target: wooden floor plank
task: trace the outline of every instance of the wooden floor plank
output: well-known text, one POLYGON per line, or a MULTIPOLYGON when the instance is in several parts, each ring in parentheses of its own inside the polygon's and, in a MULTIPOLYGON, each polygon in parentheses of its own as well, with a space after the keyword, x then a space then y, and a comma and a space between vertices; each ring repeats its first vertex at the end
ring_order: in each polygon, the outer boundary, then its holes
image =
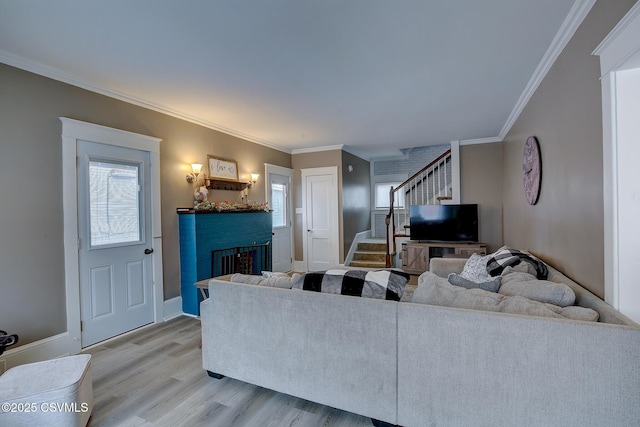
POLYGON ((106 426, 145 427, 207 426, 274 427, 284 426, 299 427, 335 426, 340 427, 370 427, 371 419, 228 378, 218 380, 208 377, 202 366, 201 350, 197 347, 200 340, 200 320, 186 316, 141 329, 87 349, 85 353, 92 354, 92 366, 94 401, 94 409, 89 423, 89 427, 106 426))

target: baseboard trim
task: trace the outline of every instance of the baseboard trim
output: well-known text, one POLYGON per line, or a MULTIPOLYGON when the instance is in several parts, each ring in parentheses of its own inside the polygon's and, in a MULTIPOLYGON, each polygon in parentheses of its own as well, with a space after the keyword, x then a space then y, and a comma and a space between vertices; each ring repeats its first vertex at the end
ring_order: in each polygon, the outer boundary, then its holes
POLYGON ((182 297, 178 296, 168 300, 165 300, 163 306, 163 320, 165 321, 170 320, 183 314, 182 309, 182 297))
POLYGON ((0 374, 6 370, 19 365, 47 360, 70 355, 69 350, 69 341, 70 337, 67 331, 66 332, 27 344, 18 347, 14 349, 10 349, 0 356, 0 374))
POLYGON ((292 265, 293 271, 298 272, 306 272, 306 263, 303 261, 294 260, 292 265))
POLYGON ((360 232, 355 235, 353 241, 351 245, 348 253, 344 261, 344 265, 349 265, 353 258, 354 254, 358 247, 358 243, 368 239, 372 238, 372 230, 365 230, 367 231, 360 232))

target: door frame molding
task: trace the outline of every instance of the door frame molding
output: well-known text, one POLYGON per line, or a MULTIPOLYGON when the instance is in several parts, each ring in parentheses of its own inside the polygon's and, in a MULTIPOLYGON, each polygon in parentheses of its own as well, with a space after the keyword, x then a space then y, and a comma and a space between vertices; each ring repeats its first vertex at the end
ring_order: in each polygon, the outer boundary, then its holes
POLYGON ((151 206, 152 247, 154 251, 152 255, 154 324, 163 320, 162 238, 161 227, 160 176, 160 145, 161 139, 62 117, 58 117, 62 123, 62 173, 64 256, 67 324, 69 354, 76 354, 82 350, 81 333, 80 292, 78 247, 79 238, 78 229, 77 164, 77 142, 81 140, 149 152, 151 180, 150 184, 151 206))
POLYGON ((616 72, 629 68, 638 68, 640 61, 640 3, 636 3, 609 33, 591 54, 599 57, 601 72, 602 111, 603 133, 603 191, 604 213, 604 287, 605 301, 618 310, 620 309, 620 257, 620 237, 623 233, 619 230, 618 215, 621 201, 629 197, 619 193, 618 182, 619 177, 617 148, 618 144, 617 123, 616 72))
MULTIPOLYGON (((335 238, 336 242, 335 253, 340 254, 340 222, 339 213, 340 213, 338 173, 338 166, 330 166, 328 167, 311 168, 301 169, 302 201, 302 226, 303 248, 303 260, 305 271, 309 271, 308 264, 308 251, 307 247, 308 243, 308 234, 306 230, 308 226, 307 221, 307 196, 306 191, 307 183, 306 181, 309 176, 326 175, 332 175, 334 178, 336 201, 336 211, 332 218, 335 222, 335 238)), ((341 262, 338 255, 337 262, 341 262)))
POLYGON ((289 194, 287 198, 287 208, 289 213, 290 231, 290 239, 291 267, 293 270, 294 244, 294 221, 295 213, 293 210, 293 169, 288 168, 271 164, 265 163, 265 200, 271 204, 271 200, 269 174, 272 173, 279 175, 286 176, 289 178, 289 194))

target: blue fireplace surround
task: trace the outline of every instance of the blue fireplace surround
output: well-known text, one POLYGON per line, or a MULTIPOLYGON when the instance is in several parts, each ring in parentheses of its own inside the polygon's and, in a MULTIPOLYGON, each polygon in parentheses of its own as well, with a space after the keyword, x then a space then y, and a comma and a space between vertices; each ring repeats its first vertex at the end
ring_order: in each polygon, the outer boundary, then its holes
MULTIPOLYGON (((272 235, 272 217, 271 212, 199 212, 192 209, 178 209, 179 227, 180 261, 182 308, 184 313, 195 315, 199 315, 199 305, 203 298, 194 283, 198 281, 210 278, 212 270, 211 261, 213 250, 256 244, 271 243, 272 235)), ((268 270, 272 270, 270 264, 268 270)))

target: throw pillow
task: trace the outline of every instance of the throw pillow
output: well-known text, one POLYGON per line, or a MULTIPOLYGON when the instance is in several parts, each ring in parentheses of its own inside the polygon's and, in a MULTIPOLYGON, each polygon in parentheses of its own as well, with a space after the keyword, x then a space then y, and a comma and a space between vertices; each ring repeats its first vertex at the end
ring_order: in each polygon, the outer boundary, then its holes
POLYGON ((509 296, 519 296, 544 303, 549 303, 557 306, 564 307, 575 305, 575 294, 573 290, 565 284, 543 280, 537 280, 532 274, 513 272, 502 276, 502 285, 498 292, 501 294, 509 296))
POLYGON ((537 277, 539 279, 546 279, 548 276, 548 269, 545 263, 530 254, 513 249, 501 249, 490 255, 486 266, 488 273, 492 276, 500 275, 506 267, 516 265, 522 262, 528 262, 535 268, 537 277))
POLYGON ((367 271, 363 270, 345 270, 333 269, 325 271, 305 273, 292 283, 292 289, 299 289, 311 291, 391 300, 399 301, 409 280, 409 275, 400 271, 388 270, 367 271))
POLYGON ((418 287, 413 295, 412 302, 441 306, 528 315, 556 318, 567 318, 579 320, 597 319, 598 315, 594 310, 582 307, 568 307, 564 308, 531 300, 517 296, 509 296, 488 292, 481 289, 468 289, 452 285, 445 279, 434 275, 429 272, 425 272, 420 276, 418 287))
POLYGON ((522 260, 521 262, 512 266, 506 267, 501 274, 503 276, 511 272, 516 272, 527 273, 534 276, 534 280, 537 273, 535 267, 531 264, 522 260))
POLYGON ((463 270, 459 275, 466 279, 478 283, 485 282, 491 279, 487 270, 487 261, 489 260, 489 256, 483 256, 476 254, 472 254, 465 264, 463 270))
POLYGON ((455 273, 450 273, 448 277, 449 283, 469 289, 478 288, 491 292, 496 292, 500 289, 502 277, 500 276, 494 278, 490 280, 482 282, 474 282, 463 277, 455 273))

